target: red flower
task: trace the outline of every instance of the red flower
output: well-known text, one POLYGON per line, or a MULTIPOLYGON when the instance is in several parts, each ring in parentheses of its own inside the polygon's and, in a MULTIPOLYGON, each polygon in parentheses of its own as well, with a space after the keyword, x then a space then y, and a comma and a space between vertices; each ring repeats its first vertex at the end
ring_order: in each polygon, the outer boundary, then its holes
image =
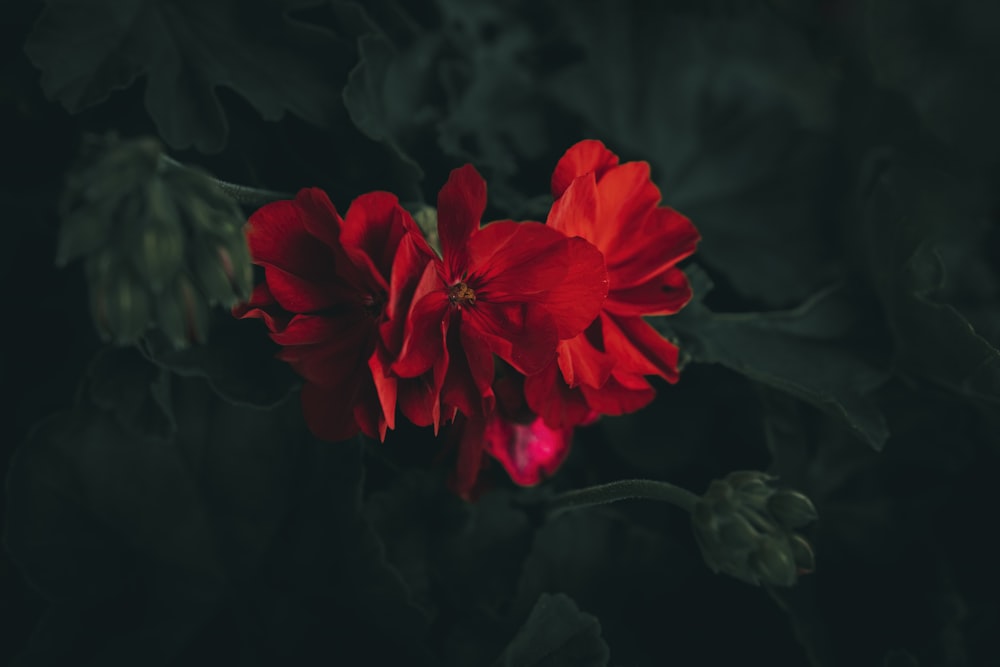
POLYGON ((686 276, 675 264, 693 253, 700 236, 690 221, 680 213, 660 205, 661 191, 651 182, 648 162, 619 163, 619 158, 598 141, 588 140, 572 146, 557 164, 551 181, 555 199, 546 224, 570 236, 579 236, 592 242, 605 256, 610 290, 600 313, 584 333, 559 343, 557 360, 525 380, 527 404, 552 427, 565 427, 584 422, 593 411, 610 416, 634 411, 650 403, 655 393, 645 376, 656 375, 670 382, 677 382, 678 349, 644 321, 643 316, 675 314, 690 300, 691 292, 686 276))
POLYGON ((424 391, 419 378, 409 382, 401 389, 388 368, 395 356, 381 336, 384 329, 388 343, 395 342, 392 315, 409 305, 398 303, 399 296, 414 285, 423 268, 417 258, 429 261, 431 253, 411 217, 390 193, 374 192, 357 198, 342 219, 324 192, 315 188, 301 190, 294 201, 278 201, 260 208, 249 218, 246 234, 253 261, 264 267, 266 282, 256 287, 249 303, 234 308, 236 316, 263 318, 274 341, 283 347, 278 355, 306 380, 300 393, 306 423, 319 438, 342 441, 360 430, 370 437, 384 437, 387 428, 393 428, 397 400, 419 419, 424 391), (407 256, 414 271, 412 276, 393 274, 393 263, 401 255, 407 256))
POLYGON ((453 171, 438 197, 438 230, 443 255, 427 265, 414 293, 401 353, 391 369, 401 377, 414 377, 431 371, 443 404, 470 417, 468 436, 462 438, 458 454, 457 489, 471 488, 480 467, 485 419, 494 410, 494 354, 525 376, 540 371, 553 361, 559 341, 575 337, 594 320, 607 294, 607 277, 602 254, 586 240, 570 237, 553 227, 534 222, 498 221, 479 227, 486 204, 486 184, 476 170, 469 165, 453 171))

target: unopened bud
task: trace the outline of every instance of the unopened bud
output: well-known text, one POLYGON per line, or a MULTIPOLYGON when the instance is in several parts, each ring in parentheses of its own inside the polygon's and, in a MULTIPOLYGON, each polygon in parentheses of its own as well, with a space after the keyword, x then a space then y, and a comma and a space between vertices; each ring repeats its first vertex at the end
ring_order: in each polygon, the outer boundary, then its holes
POLYGON ((150 324, 157 324, 178 345, 205 338, 208 306, 219 304, 228 307, 248 297, 252 288, 252 266, 243 231, 245 217, 237 204, 207 173, 182 166, 166 157, 158 140, 147 138, 126 141, 111 136, 87 139, 76 167, 70 172, 60 206, 62 218, 56 261, 61 265, 79 257, 86 257, 94 319, 103 335, 120 344, 132 344, 150 324))
POLYGON ((104 339, 125 342, 134 342, 145 332, 151 321, 149 300, 140 280, 126 267, 116 262, 107 253, 103 253, 88 264, 88 275, 90 286, 90 298, 92 315, 99 332, 104 339))
POLYGON ((805 574, 813 572, 816 566, 815 561, 815 556, 811 546, 806 539, 799 535, 794 535, 790 541, 793 556, 799 574, 805 574))
POLYGON ((773 489, 774 477, 756 471, 741 471, 712 482, 706 492, 693 506, 691 516, 696 538, 706 563, 713 571, 726 573, 747 583, 789 586, 795 583, 798 575, 812 571, 815 566, 812 550, 807 541, 793 530, 816 518, 815 508, 806 496, 796 491, 773 489))
POLYGON ((433 249, 439 253, 441 252, 440 239, 438 234, 437 213, 435 208, 427 206, 422 206, 413 213, 414 219, 428 243, 433 249))
POLYGON ((767 504, 768 510, 786 529, 795 529, 800 528, 816 520, 818 516, 816 509, 811 500, 803 494, 792 490, 779 490, 770 497, 767 504))
POLYGON ((761 539, 757 550, 749 556, 749 566, 762 582, 785 587, 793 585, 796 581, 797 571, 796 565, 787 539, 771 537, 761 539))
POLYGON ((204 341, 207 329, 209 315, 207 305, 187 276, 181 274, 157 302, 157 318, 163 331, 177 348, 183 348, 191 343, 204 341))

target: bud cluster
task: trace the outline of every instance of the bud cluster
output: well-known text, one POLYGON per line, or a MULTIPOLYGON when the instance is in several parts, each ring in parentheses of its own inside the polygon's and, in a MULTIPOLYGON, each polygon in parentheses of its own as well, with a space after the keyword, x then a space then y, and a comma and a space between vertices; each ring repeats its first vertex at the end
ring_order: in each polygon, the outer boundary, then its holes
POLYGON ((167 160, 158 141, 149 137, 126 141, 111 136, 90 139, 69 176, 59 207, 62 219, 56 261, 61 266, 83 257, 94 321, 103 338, 125 345, 136 341, 152 325, 158 326, 178 348, 205 338, 209 308, 217 304, 228 308, 248 297, 253 284, 251 263, 242 228, 246 218, 237 204, 207 173, 167 160))
POLYGON ((715 572, 724 572, 754 586, 762 583, 779 586, 792 586, 800 575, 815 569, 813 550, 807 540, 795 531, 818 518, 815 507, 808 497, 796 491, 773 487, 775 478, 757 471, 732 472, 721 480, 713 481, 704 495, 694 505, 692 519, 695 535, 707 566, 715 572))

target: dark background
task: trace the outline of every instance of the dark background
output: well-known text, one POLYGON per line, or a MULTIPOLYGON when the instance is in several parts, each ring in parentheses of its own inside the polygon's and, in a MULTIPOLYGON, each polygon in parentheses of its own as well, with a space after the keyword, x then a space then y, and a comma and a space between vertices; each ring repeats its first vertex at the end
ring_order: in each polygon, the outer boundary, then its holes
POLYGON ((594 2, 326 2, 319 0, 50 0, 2 7, 0 102, 5 402, 0 467, 7 479, 0 577, 0 661, 20 665, 367 664, 486 665, 722 665, 761 661, 774 665, 945 666, 1000 664, 995 528, 1000 389, 998 154, 1000 147, 1000 11, 984 3, 893 0, 594 2), (304 432, 292 378, 272 358, 262 328, 216 309, 207 343, 181 351, 103 344, 92 324, 83 262, 55 268, 60 194, 85 136, 111 131, 125 138, 158 136, 171 156, 237 183, 289 192, 323 186, 341 211, 363 191, 389 189, 409 205, 431 203, 450 169, 471 161, 489 180, 491 217, 542 218, 552 166, 580 138, 599 138, 625 160, 648 160, 666 202, 694 220, 704 239, 687 265, 697 297, 680 315, 657 323, 680 341, 686 365, 677 386, 663 385, 649 409, 579 430, 572 455, 558 475, 537 489, 517 489, 495 465, 486 475, 493 488, 472 506, 449 495, 437 440, 404 426, 384 443, 318 443, 304 432), (737 469, 767 469, 814 500, 821 519, 807 530, 819 568, 791 590, 767 591, 707 571, 679 510, 633 501, 543 522, 535 508, 550 493, 633 476, 665 479, 701 492, 711 480, 737 469))

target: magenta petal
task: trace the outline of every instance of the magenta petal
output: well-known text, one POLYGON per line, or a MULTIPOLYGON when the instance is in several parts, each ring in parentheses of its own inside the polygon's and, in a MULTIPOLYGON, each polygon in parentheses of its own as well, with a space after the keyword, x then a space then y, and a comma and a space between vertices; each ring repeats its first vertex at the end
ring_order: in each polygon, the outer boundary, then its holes
POLYGON ((542 418, 538 417, 529 424, 514 423, 494 414, 487 421, 484 437, 485 450, 501 463, 515 483, 524 486, 532 486, 553 475, 569 454, 573 428, 554 429, 547 426, 542 418))

